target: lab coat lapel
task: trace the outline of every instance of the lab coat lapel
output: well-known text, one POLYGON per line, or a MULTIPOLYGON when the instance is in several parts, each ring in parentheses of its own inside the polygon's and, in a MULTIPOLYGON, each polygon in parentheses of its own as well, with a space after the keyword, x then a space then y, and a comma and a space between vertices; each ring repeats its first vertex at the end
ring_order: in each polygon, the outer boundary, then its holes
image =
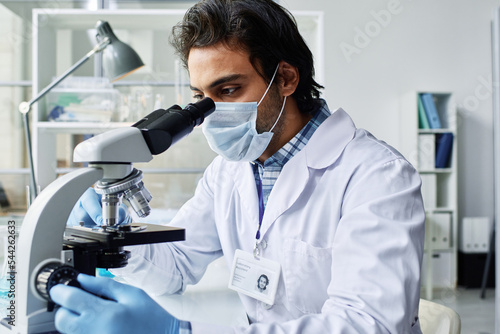
POLYGON ((340 156, 349 142, 354 138, 356 130, 355 124, 349 116, 343 109, 339 108, 329 117, 325 120, 321 126, 317 129, 304 149, 308 167, 315 169, 322 169, 331 166, 340 156))
POLYGON ((234 168, 232 165, 234 183, 241 199, 242 206, 242 210, 245 210, 246 215, 242 212, 243 216, 248 218, 249 222, 254 226, 256 232, 259 222, 259 205, 256 184, 254 174, 250 163, 234 163, 234 168))
POLYGON ((307 185, 311 174, 316 172, 315 170, 327 168, 333 164, 339 157, 347 145, 354 137, 356 129, 352 120, 343 109, 337 109, 331 116, 327 118, 319 128, 315 132, 306 146, 291 159, 284 167, 274 186, 269 198, 264 215, 261 231, 261 234, 264 238, 266 232, 278 218, 295 203, 307 185))
POLYGON ((299 156, 303 152, 299 152, 296 156, 289 161, 284 167, 273 188, 269 197, 265 211, 261 231, 261 235, 264 236, 267 231, 276 220, 280 216, 295 203, 303 191, 309 180, 309 172, 308 167, 304 158, 299 156))

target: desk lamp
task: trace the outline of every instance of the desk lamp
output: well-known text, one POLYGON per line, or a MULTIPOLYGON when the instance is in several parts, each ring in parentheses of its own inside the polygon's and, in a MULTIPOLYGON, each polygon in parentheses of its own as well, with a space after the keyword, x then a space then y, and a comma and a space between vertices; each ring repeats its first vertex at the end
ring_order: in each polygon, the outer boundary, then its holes
POLYGON ((81 59, 52 82, 28 102, 22 102, 19 106, 19 111, 23 114, 24 122, 24 130, 26 139, 31 178, 32 195, 33 199, 38 195, 38 190, 35 175, 28 114, 32 106, 62 81, 92 57, 96 53, 103 52, 103 66, 105 75, 112 81, 119 80, 144 65, 138 54, 128 45, 120 41, 113 32, 108 22, 104 21, 98 21, 96 25, 98 44, 81 59))

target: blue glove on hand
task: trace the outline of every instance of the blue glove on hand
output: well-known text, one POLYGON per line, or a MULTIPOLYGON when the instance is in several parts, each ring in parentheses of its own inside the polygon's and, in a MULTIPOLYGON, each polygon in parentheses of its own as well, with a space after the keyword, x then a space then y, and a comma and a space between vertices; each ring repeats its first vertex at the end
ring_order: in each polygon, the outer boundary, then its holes
MULTIPOLYGON (((98 195, 93 188, 89 188, 80 198, 73 208, 67 222, 67 226, 79 226, 82 221, 86 227, 92 227, 96 225, 102 225, 103 218, 102 217, 102 212, 101 195, 98 195)), ((119 223, 128 223, 131 221, 126 205, 122 203, 119 209, 119 223)))
POLYGON ((53 301, 61 306, 55 316, 55 325, 58 331, 65 333, 90 333, 127 334, 148 333, 179 334, 179 320, 175 318, 153 300, 142 290, 128 285, 122 284, 107 278, 98 278, 82 274, 78 275, 77 279, 85 291, 79 288, 59 284, 52 288, 49 293, 53 301), (103 296, 113 300, 106 300, 95 295, 103 296))

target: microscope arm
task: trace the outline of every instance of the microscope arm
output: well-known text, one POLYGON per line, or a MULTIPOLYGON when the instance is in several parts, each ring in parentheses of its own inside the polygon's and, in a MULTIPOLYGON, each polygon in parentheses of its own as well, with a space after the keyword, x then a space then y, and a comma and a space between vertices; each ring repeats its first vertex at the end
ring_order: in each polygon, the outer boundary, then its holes
POLYGON ((32 204, 25 217, 20 235, 18 246, 18 260, 16 284, 19 288, 17 292, 16 300, 18 300, 15 329, 21 333, 27 333, 33 329, 32 325, 36 324, 40 331, 54 330, 53 323, 54 312, 47 312, 47 301, 38 296, 35 290, 35 282, 38 270, 50 261, 59 261, 63 264, 62 253, 63 236, 66 226, 66 222, 75 204, 83 193, 98 180, 103 177, 103 170, 98 168, 84 168, 72 172, 57 179, 44 189, 32 204))

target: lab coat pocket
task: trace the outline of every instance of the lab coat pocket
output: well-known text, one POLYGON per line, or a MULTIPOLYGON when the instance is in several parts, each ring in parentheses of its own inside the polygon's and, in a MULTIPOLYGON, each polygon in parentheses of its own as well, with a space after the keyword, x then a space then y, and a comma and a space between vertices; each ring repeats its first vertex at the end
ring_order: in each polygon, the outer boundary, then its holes
POLYGON ((301 240, 286 239, 284 242, 284 260, 283 272, 286 292, 289 303, 304 313, 320 313, 323 305, 328 298, 327 289, 331 279, 331 269, 332 259, 331 248, 320 248, 312 246, 301 240))

